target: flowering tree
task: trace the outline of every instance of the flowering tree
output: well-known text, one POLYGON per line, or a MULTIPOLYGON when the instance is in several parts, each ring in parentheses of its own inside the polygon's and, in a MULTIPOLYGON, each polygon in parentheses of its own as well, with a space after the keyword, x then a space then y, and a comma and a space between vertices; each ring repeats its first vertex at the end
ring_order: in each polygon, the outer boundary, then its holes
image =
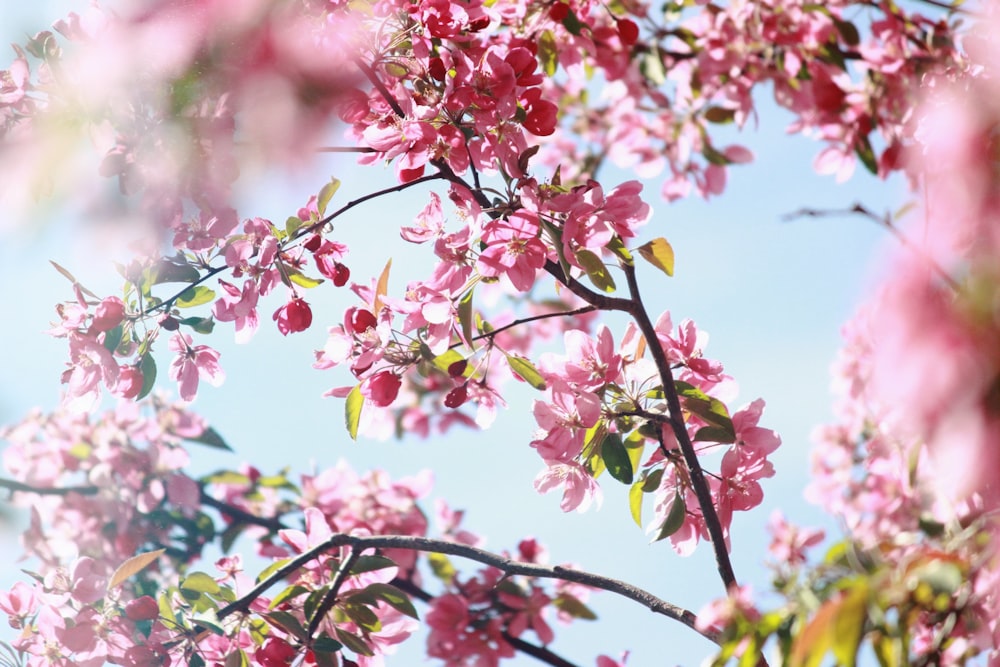
MULTIPOLYGON (((121 295, 97 295, 59 264, 68 289, 50 334, 67 342, 62 407, 4 429, 5 489, 31 513, 23 547, 38 562, 35 574, 0 595, 0 605, 17 634, 7 652, 12 664, 379 665, 423 623, 427 655, 450 665, 493 665, 520 652, 550 665, 573 665, 553 648, 554 625, 594 618, 587 597, 598 589, 622 596, 718 644, 717 663, 817 665, 828 657, 852 666, 865 646, 883 666, 993 660, 999 623, 994 542, 998 359, 995 138, 998 116, 989 17, 932 2, 906 9, 889 2, 671 2, 657 9, 640 2, 205 0, 88 8, 29 38, 0 77, 0 145, 17 193, 94 191, 93 181, 64 170, 70 150, 118 188, 106 202, 141 223, 132 256, 119 266, 121 295), (753 120, 762 85, 796 118, 789 129, 820 141, 815 169, 847 180, 857 164, 881 178, 902 170, 923 196, 917 232, 855 206, 901 239, 884 287, 845 329, 837 424, 820 429, 811 495, 850 529, 818 562, 806 556, 823 535, 773 518, 776 604, 764 608, 739 581, 729 556, 732 515, 759 506, 780 438, 763 423, 764 400, 736 407, 734 381, 705 351, 707 336, 681 313, 649 312, 638 267, 648 264, 664 282, 674 273, 674 249, 656 229, 640 181, 606 182, 609 166, 658 179, 665 200, 722 194, 731 165, 753 161, 750 150, 719 138, 753 120), (229 446, 189 405, 207 384, 222 385, 226 367, 210 338, 231 324, 238 342, 249 342, 262 322, 288 336, 325 324, 330 334, 314 365, 329 374, 350 438, 405 432, 430 437, 453 428, 489 428, 513 382, 533 387, 538 492, 558 492, 562 510, 583 510, 601 498, 600 480, 627 485, 631 517, 682 556, 710 548, 724 597, 697 614, 625 582, 572 566, 546 564, 544 546, 527 537, 506 552, 489 551, 448 504, 426 509, 427 477, 399 480, 342 467, 294 475, 246 466, 199 477, 189 474, 189 446, 229 446), (344 196, 333 178, 277 221, 236 211, 238 182, 263 166, 302 170, 319 152, 355 153, 360 165, 393 164, 396 185, 344 196), (413 187, 428 188, 426 206, 399 229, 402 238, 433 258, 430 271, 412 274, 402 294, 389 290, 392 261, 380 270, 355 264, 336 227, 349 212, 413 187), (333 289, 351 301, 344 313, 313 312, 311 292, 333 289)), ((625 662, 601 655, 599 667, 625 662)))

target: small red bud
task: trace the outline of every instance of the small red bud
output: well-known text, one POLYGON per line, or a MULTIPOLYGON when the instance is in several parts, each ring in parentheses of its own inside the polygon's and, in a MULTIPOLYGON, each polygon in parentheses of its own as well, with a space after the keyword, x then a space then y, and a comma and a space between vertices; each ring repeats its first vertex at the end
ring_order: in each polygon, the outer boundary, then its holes
POLYGON ((549 9, 548 15, 550 19, 556 22, 561 22, 569 15, 569 5, 564 2, 555 2, 549 9))
POLYGON ((305 249, 310 252, 315 253, 320 247, 322 243, 322 237, 317 234, 313 234, 304 244, 305 249))
POLYGON ((332 279, 335 286, 340 287, 345 285, 348 281, 350 277, 350 271, 348 267, 342 264, 337 263, 334 268, 334 274, 332 279))
POLYGON ((179 323, 176 319, 171 316, 167 316, 160 321, 160 325, 164 330, 169 331, 175 331, 179 329, 179 323))
POLYGON ((126 617, 133 621, 142 621, 156 619, 159 615, 159 608, 156 600, 149 596, 143 596, 130 601, 126 604, 124 609, 126 617))
POLYGON ((472 20, 468 24, 466 29, 470 32, 477 32, 482 30, 489 26, 490 22, 490 17, 485 15, 472 20))
POLYGON ((430 60, 428 66, 428 74, 434 79, 438 81, 444 81, 446 77, 446 72, 444 64, 441 58, 435 57, 430 60))
POLYGON ((616 21, 620 38, 623 45, 630 46, 637 42, 639 35, 639 29, 637 24, 629 18, 621 18, 616 21))
POLYGON ((466 402, 468 395, 467 385, 461 385, 451 390, 446 396, 444 400, 445 407, 456 409, 466 402))
POLYGON ((468 365, 468 362, 465 358, 449 364, 447 371, 452 378, 458 378, 463 376, 468 365))

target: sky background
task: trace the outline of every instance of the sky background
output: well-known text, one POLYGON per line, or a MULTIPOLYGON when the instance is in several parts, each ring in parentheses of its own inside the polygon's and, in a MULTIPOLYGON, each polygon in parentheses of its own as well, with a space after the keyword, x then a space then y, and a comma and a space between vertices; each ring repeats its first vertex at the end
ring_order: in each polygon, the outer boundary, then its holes
MULTIPOLYGON (((762 424, 779 432, 784 445, 772 456, 778 475, 764 482, 764 505, 734 518, 732 555, 738 579, 762 591, 767 585, 765 524, 773 508, 781 508, 793 521, 836 529, 836 522, 802 500, 802 491, 809 479, 810 429, 830 419, 829 366, 839 345, 839 328, 872 284, 881 247, 892 241, 870 221, 854 218, 782 220, 784 215, 805 206, 842 209, 860 201, 876 212, 898 207, 907 197, 901 182, 883 183, 860 169, 847 185, 813 173, 811 163, 821 146, 783 132, 790 118, 760 96, 759 128, 749 127, 740 141, 755 151, 755 163, 731 169, 727 193, 706 203, 695 199, 669 205, 658 197, 659 181, 646 185, 654 216, 636 243, 664 235, 677 255, 674 279, 643 266, 639 280, 651 314, 670 309, 675 323, 688 316, 711 335, 705 355, 720 360, 742 388, 733 410, 760 396, 768 401, 762 424)), ((603 476, 604 505, 596 512, 562 514, 558 494, 539 496, 531 486, 542 462, 528 444, 536 425, 530 411, 536 394, 527 388, 506 396, 510 405, 489 432, 457 431, 441 439, 351 443, 343 427, 343 401, 320 397, 328 388, 349 383, 347 372, 312 370, 313 351, 323 346, 327 330, 354 301, 348 292, 323 286, 305 296, 314 308, 313 328, 284 339, 269 320, 281 294, 261 304, 261 329, 250 345, 236 345, 226 325, 204 341, 219 349, 228 380, 220 389, 204 386, 193 407, 228 440, 235 455, 192 447, 195 475, 249 461, 265 472, 288 466, 294 473, 331 466, 344 459, 359 472, 379 467, 400 478, 430 467, 436 479, 434 495, 466 511, 466 528, 486 537, 492 550, 513 549, 521 538, 533 535, 549 549, 551 563, 573 562, 584 569, 629 581, 692 611, 723 593, 709 546, 704 543, 690 559, 676 556, 665 541, 653 545, 629 517, 625 487, 603 476)), ((77 202, 71 201, 14 220, 12 211, 0 208, 0 313, 0 424, 18 421, 32 408, 52 409, 58 401, 66 345, 41 333, 55 317, 54 305, 72 297, 69 283, 52 269, 48 260, 57 260, 97 294, 119 294, 120 283, 108 253, 133 231, 89 221, 77 202)), ((712 647, 692 631, 607 592, 590 599, 600 620, 558 630, 552 649, 580 665, 592 665, 596 656, 631 651, 629 665, 697 665, 712 647)), ((365 281, 393 257, 391 292, 425 273, 428 262, 397 234, 426 203, 428 189, 417 188, 359 207, 336 224, 335 238, 349 244, 352 278, 365 281)), ((308 173, 273 174, 244 191, 240 213, 283 221, 334 175, 344 181, 333 206, 394 182, 392 168, 358 168, 350 156, 323 156, 308 173)), ((61 13, 53 2, 27 10, 12 0, 0 0, 0 35, 10 41, 51 24, 61 13)), ((15 563, 19 517, 0 532, 0 558, 15 563)), ((420 644, 412 641, 390 665, 422 664, 420 644)), ((160 387, 174 391, 165 373, 170 356, 161 340, 160 387)), ((0 568, 0 586, 7 587, 18 578, 18 564, 0 568)), ((607 171, 602 179, 609 187, 630 177, 607 171)), ((509 665, 538 664, 531 658, 519 657, 509 665)))

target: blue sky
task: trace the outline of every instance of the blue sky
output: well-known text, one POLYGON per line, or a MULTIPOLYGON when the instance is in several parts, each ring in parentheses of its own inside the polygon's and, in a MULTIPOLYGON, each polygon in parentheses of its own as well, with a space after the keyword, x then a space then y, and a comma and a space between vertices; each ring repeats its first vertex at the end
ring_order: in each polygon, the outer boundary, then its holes
MULTIPOLYGON (((845 208, 859 200, 877 211, 898 206, 906 197, 900 184, 880 182, 861 170, 844 186, 812 173, 811 162, 819 145, 783 134, 789 118, 762 99, 760 127, 740 139, 756 153, 755 163, 731 169, 727 193, 707 203, 693 200, 669 205, 657 198, 658 182, 646 186, 655 213, 641 240, 663 235, 673 244, 678 260, 674 279, 646 269, 639 279, 653 314, 669 307, 676 322, 688 316, 712 336, 706 354, 721 361, 742 387, 734 408, 762 395, 768 404, 762 424, 779 431, 784 444, 773 457, 778 475, 764 483, 765 504, 734 519, 733 557, 738 579, 766 587, 766 520, 775 506, 804 525, 836 525, 801 498, 808 476, 811 427, 830 419, 828 368, 839 344, 838 329, 870 284, 880 246, 890 240, 868 220, 845 218, 782 220, 783 215, 800 207, 845 208)), ((346 383, 346 375, 312 370, 313 350, 324 345, 326 325, 338 322, 349 301, 345 290, 320 288, 307 296, 314 308, 314 328, 283 339, 268 318, 278 302, 270 300, 261 308, 262 329, 250 345, 234 345, 230 330, 222 326, 207 342, 221 350, 228 381, 219 390, 206 386, 194 405, 236 449, 236 456, 194 449, 196 474, 250 460, 263 470, 292 466, 293 472, 332 465, 343 457, 358 471, 379 467, 398 477, 426 468, 435 470, 436 494, 466 512, 467 528, 487 537, 490 549, 513 548, 521 537, 535 536, 548 547, 553 563, 572 562, 586 569, 631 581, 670 601, 695 610, 722 591, 709 548, 704 544, 692 558, 678 558, 665 543, 651 544, 629 518, 624 487, 602 478, 606 496, 602 510, 565 515, 558 508, 558 495, 538 496, 530 484, 542 465, 528 445, 534 427, 530 389, 515 393, 493 429, 483 433, 463 431, 429 441, 351 442, 344 431, 342 401, 319 396, 329 387, 346 383)), ((0 304, 5 320, 0 336, 0 423, 15 421, 36 405, 49 409, 57 403, 64 345, 42 334, 54 316, 53 304, 71 297, 68 283, 49 266, 49 258, 61 263, 97 293, 117 293, 119 285, 105 250, 130 231, 84 222, 73 201, 22 222, 15 233, 0 237, 0 304)), ((711 647, 696 634, 605 592, 591 599, 600 620, 558 632, 553 649, 579 664, 592 666, 595 655, 632 650, 630 665, 698 664, 711 647)), ((427 190, 414 189, 359 208, 337 225, 337 235, 352 248, 349 264, 356 280, 378 272, 390 255, 394 261, 393 288, 421 275, 406 270, 422 264, 395 231, 425 205, 427 190)), ((248 188, 240 213, 284 220, 332 175, 344 181, 337 200, 346 201, 392 181, 392 168, 357 169, 350 157, 326 157, 312 171, 289 178, 270 174, 265 187, 248 188)), ((8 527, 2 536, 2 556, 11 561, 17 552, 15 533, 8 527)), ((59 14, 36 10, 36 27, 48 26, 59 14)), ((522 656, 508 665, 538 664, 522 656)), ((9 586, 13 572, 5 572, 0 583, 9 586)), ((609 185, 628 178, 605 175, 609 185)), ((419 647, 409 647, 406 655, 420 655, 419 647)), ((405 655, 393 664, 413 664, 405 655)))

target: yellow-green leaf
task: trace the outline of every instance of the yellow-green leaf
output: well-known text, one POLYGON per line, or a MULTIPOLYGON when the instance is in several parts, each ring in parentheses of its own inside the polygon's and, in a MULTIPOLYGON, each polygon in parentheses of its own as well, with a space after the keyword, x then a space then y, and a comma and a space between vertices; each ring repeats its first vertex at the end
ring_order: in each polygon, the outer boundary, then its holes
POLYGON ((600 290, 610 293, 615 291, 616 287, 614 280, 604 262, 594 253, 588 250, 581 248, 576 251, 576 258, 578 263, 585 272, 593 285, 600 290))
POLYGON ((317 206, 319 214, 321 218, 325 215, 326 209, 330 201, 339 188, 342 183, 336 178, 331 178, 330 182, 324 185, 320 191, 317 200, 317 206))
POLYGON ((175 305, 180 308, 186 308, 205 304, 215 299, 215 292, 210 288, 203 286, 196 286, 184 290, 177 298, 175 305))
POLYGON ((109 591, 115 588, 153 563, 165 552, 165 549, 159 549, 154 551, 139 554, 124 561, 115 571, 109 581, 107 587, 109 591))
POLYGON ((633 519, 640 528, 642 527, 641 517, 642 505, 644 495, 643 491, 644 479, 636 482, 630 487, 628 496, 630 512, 633 519))
POLYGON ((531 362, 523 357, 504 352, 512 372, 537 390, 544 390, 546 386, 545 380, 531 362))
POLYGON ((345 405, 345 419, 348 432, 352 440, 356 440, 357 436, 360 418, 364 402, 364 398, 361 393, 359 384, 354 387, 346 398, 345 405))
POLYGON ((323 283, 323 279, 312 278, 307 276, 296 270, 288 270, 288 278, 294 283, 304 288, 313 288, 323 283))
POLYGON ((660 269, 669 276, 674 276, 674 252, 670 243, 662 237, 651 240, 637 249, 641 256, 654 266, 660 269))

